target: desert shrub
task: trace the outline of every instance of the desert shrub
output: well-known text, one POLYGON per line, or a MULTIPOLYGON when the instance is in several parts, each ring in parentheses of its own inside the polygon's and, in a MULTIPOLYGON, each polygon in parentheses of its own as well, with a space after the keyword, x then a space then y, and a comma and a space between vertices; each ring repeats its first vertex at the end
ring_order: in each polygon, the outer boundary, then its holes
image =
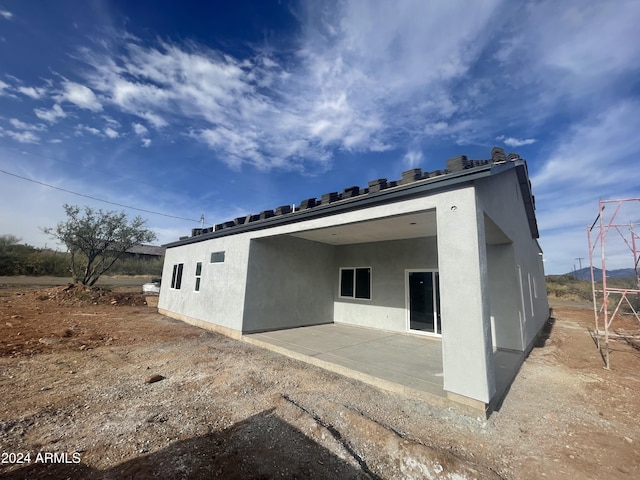
MULTIPOLYGON (((571 275, 559 275, 557 276, 548 276, 546 279, 547 291, 549 296, 568 300, 572 300, 592 302, 593 300, 592 286, 591 281, 577 279, 571 275)), ((630 289, 637 289, 634 278, 607 278, 607 286, 611 288, 630 289)), ((630 294, 627 297, 635 310, 640 312, 640 295, 630 294)), ((595 284, 597 302, 600 306, 603 302, 602 289, 602 282, 598 280, 595 284)), ((627 303, 624 301, 620 311, 628 313, 632 311, 627 303)), ((613 293, 610 298, 610 302, 617 303, 620 297, 613 293)), ((610 307, 615 309, 615 304, 610 307)))

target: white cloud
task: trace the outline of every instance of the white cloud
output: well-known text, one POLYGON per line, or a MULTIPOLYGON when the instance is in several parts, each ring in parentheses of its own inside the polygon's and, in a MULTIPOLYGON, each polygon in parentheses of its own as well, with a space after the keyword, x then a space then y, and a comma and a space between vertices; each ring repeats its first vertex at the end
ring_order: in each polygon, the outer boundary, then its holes
POLYGON ((620 87, 631 87, 640 59, 640 43, 631 40, 637 36, 637 26, 640 21, 640 9, 636 0, 622 0, 614 2, 595 2, 543 0, 512 5, 505 4, 504 27, 501 31, 501 39, 493 48, 493 58, 500 64, 486 75, 496 83, 493 91, 507 102, 517 102, 519 108, 513 110, 510 118, 515 120, 525 110, 528 124, 539 123, 561 111, 565 116, 577 109, 581 115, 589 106, 591 110, 605 108, 621 93, 620 87), (501 76, 500 80, 495 76, 498 71, 501 76))
POLYGON ((8 90, 10 86, 6 83, 1 80, 0 81, 0 96, 9 95, 8 90))
POLYGON ((140 136, 144 136, 144 135, 148 134, 148 129, 143 125, 139 123, 133 123, 132 126, 135 133, 136 134, 140 136))
POLYGON ((20 86, 15 89, 24 95, 34 99, 39 99, 43 97, 46 93, 46 89, 42 88, 34 87, 28 87, 20 86))
POLYGON ((107 127, 103 130, 106 136, 112 139, 119 137, 119 133, 110 127, 107 127))
POLYGON ((253 57, 237 58, 209 49, 165 43, 145 47, 130 35, 124 47, 125 54, 115 57, 109 53, 87 52, 86 61, 94 68, 86 82, 102 99, 122 111, 144 119, 157 129, 176 123, 195 131, 194 137, 217 152, 217 157, 236 167, 246 162, 262 168, 323 168, 336 149, 348 151, 381 151, 397 148, 400 143, 399 132, 419 138, 424 136, 425 119, 432 118, 432 123, 445 122, 451 126, 449 133, 460 143, 468 142, 467 135, 461 131, 463 119, 451 117, 468 111, 469 106, 454 99, 448 83, 467 74, 487 40, 485 35, 498 0, 485 2, 481 5, 453 2, 442 4, 415 0, 396 5, 366 2, 339 3, 334 7, 307 5, 310 22, 302 25, 302 34, 291 62, 259 51, 253 57))
POLYGON ((50 110, 42 109, 34 109, 36 116, 41 119, 51 123, 54 123, 60 119, 65 118, 67 114, 60 106, 59 104, 55 104, 50 110))
POLYGON ((96 112, 101 111, 103 107, 94 93, 91 89, 83 85, 73 82, 65 81, 63 85, 65 91, 59 96, 58 100, 65 100, 76 105, 81 108, 96 112))
POLYGON ((152 142, 151 141, 149 138, 143 138, 142 141, 142 146, 146 148, 150 146, 152 142))
POLYGON ((10 11, 2 9, 0 9, 0 16, 6 19, 7 20, 11 20, 13 17, 13 13, 10 12, 10 11))
POLYGON ((640 118, 640 103, 636 101, 621 101, 604 111, 573 126, 566 136, 558 144, 532 179, 538 187, 547 190, 554 190, 561 186, 584 191, 586 185, 603 194, 602 186, 617 187, 618 191, 629 181, 629 153, 640 152, 640 139, 637 135, 635 123, 628 120, 634 118, 640 118))
POLYGON ((503 135, 501 135, 495 138, 497 139, 495 140, 503 142, 506 146, 517 147, 533 144, 538 140, 531 138, 523 139, 519 139, 511 137, 507 137, 503 135))
POLYGON ((76 125, 76 135, 81 135, 84 133, 82 132, 87 132, 97 136, 101 136, 101 132, 99 129, 81 124, 76 125))
POLYGON ((410 150, 405 154, 403 158, 403 162, 406 168, 415 168, 420 166, 424 160, 424 156, 422 151, 416 150, 410 150))
POLYGON ((30 124, 26 123, 12 117, 9 121, 14 128, 22 130, 39 131, 47 130, 43 124, 30 124))
POLYGON ((104 120, 107 122, 108 126, 110 126, 114 128, 120 127, 121 126, 120 122, 111 117, 107 115, 103 115, 104 120))
POLYGON ((17 132, 12 131, 3 129, 0 126, 0 136, 4 136, 12 138, 17 141, 21 143, 31 144, 38 143, 40 139, 38 136, 31 131, 27 131, 17 132))
POLYGON ((597 215, 599 198, 608 199, 632 197, 638 197, 638 183, 634 173, 634 164, 630 160, 640 152, 640 138, 636 135, 634 123, 628 120, 640 116, 640 102, 621 101, 599 114, 594 115, 575 125, 557 143, 548 147, 549 155, 538 159, 542 164, 531 178, 537 206, 537 214, 545 256, 554 266, 578 256, 587 257, 586 227, 594 221, 597 215))
POLYGON ((568 4, 548 0, 536 6, 532 11, 533 16, 532 20, 539 28, 536 38, 538 42, 536 52, 540 54, 542 62, 550 66, 569 71, 578 76, 606 76, 616 71, 635 69, 633 63, 640 53, 640 44, 633 40, 637 35, 637 26, 640 19, 640 12, 636 0, 624 0, 613 2, 572 2, 568 4))
POLYGON ((444 121, 438 121, 440 122, 430 123, 426 125, 424 130, 427 135, 435 135, 450 131, 449 130, 449 124, 444 121))

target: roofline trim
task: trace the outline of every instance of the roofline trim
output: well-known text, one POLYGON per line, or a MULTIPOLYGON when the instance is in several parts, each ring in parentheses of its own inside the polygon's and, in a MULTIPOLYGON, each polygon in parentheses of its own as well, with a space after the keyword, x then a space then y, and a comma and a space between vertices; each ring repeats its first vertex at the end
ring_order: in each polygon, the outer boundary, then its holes
MULTIPOLYGON (((167 249, 247 232, 261 230, 274 227, 366 208, 418 196, 424 193, 470 182, 474 180, 499 174, 505 171, 520 167, 524 168, 524 174, 526 178, 526 162, 520 159, 497 163, 493 163, 437 177, 421 180, 405 185, 400 185, 383 190, 338 201, 330 204, 316 206, 312 208, 272 217, 256 221, 169 243, 162 245, 167 249)), ((526 199, 523 190, 523 201, 526 199)), ((525 200, 525 207, 528 207, 525 200)))

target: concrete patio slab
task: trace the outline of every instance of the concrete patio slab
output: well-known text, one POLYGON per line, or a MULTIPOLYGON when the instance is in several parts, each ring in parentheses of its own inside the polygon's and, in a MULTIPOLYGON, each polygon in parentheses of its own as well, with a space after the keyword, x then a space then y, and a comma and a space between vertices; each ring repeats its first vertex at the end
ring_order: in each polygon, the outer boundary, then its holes
POLYGON ((441 340, 418 335, 399 333, 341 324, 325 324, 315 326, 311 326, 243 335, 244 340, 280 353, 365 382, 389 390, 409 394, 440 403, 446 402, 446 392, 442 390, 443 382, 441 340))
MULTIPOLYGON (((440 339, 421 335, 392 332, 350 325, 332 323, 242 335, 243 340, 256 345, 387 390, 423 399, 440 405, 461 407, 458 402, 451 399, 443 389, 442 345, 440 339)), ((494 355, 495 380, 497 393, 492 403, 492 408, 499 404, 506 394, 524 359, 522 352, 499 350, 494 355)))

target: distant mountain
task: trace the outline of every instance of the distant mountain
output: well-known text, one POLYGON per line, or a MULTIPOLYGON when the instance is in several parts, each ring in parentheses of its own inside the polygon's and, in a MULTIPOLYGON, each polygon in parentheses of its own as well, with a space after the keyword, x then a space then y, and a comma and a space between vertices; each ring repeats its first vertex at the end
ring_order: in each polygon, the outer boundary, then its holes
MULTIPOLYGON (((622 269, 607 270, 607 278, 635 278, 635 270, 631 268, 622 269)), ((586 280, 590 281, 591 279, 590 269, 586 267, 573 272, 569 272, 564 275, 573 276, 580 280, 586 280)), ((594 268, 594 277, 596 281, 602 281, 602 270, 598 268, 594 268)))

